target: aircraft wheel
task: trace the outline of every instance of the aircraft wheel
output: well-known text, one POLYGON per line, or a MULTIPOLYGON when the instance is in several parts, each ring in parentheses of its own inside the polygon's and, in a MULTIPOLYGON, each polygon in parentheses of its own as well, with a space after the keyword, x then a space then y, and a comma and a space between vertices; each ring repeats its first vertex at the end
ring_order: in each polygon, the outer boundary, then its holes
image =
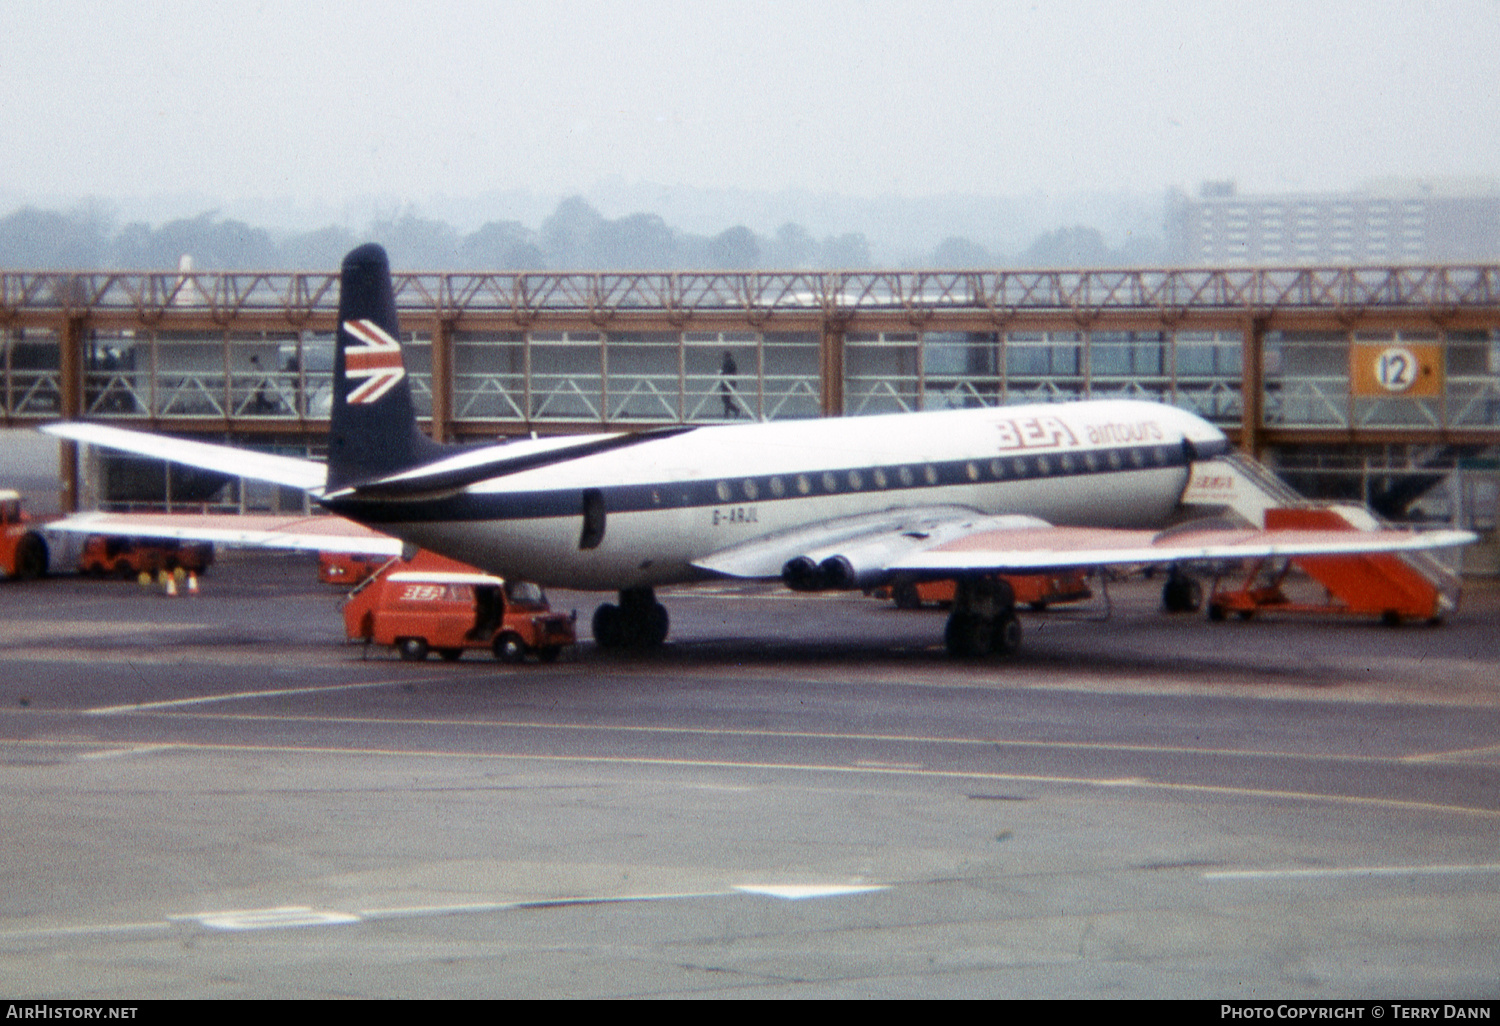
POLYGON ((908 582, 902 582, 893 587, 893 599, 897 608, 903 610, 913 610, 920 609, 922 605, 922 600, 915 584, 908 582))
POLYGON ((596 643, 602 648, 619 648, 624 642, 623 621, 620 609, 613 604, 607 603, 598 607, 592 619, 592 632, 596 643))
POLYGON ((945 644, 949 655, 960 658, 974 658, 986 656, 991 652, 994 641, 995 625, 974 614, 956 612, 950 615, 945 631, 945 644))
POLYGON ((1019 650, 1022 640, 1022 629, 1019 619, 1012 613, 1007 613, 998 618, 995 623, 992 636, 992 645, 995 652, 1001 655, 1010 655, 1019 650))
POLYGON ((401 660, 409 661, 422 661, 426 659, 429 648, 427 642, 421 638, 405 638, 398 641, 397 646, 401 660))
POLYGON ((669 616, 666 607, 659 603, 653 603, 644 618, 643 630, 640 636, 640 641, 644 646, 653 648, 661 646, 665 641, 670 628, 669 616))
POLYGON ((1170 577, 1163 587, 1162 602, 1164 608, 1168 613, 1193 612, 1202 607, 1202 589, 1200 583, 1192 578, 1175 574, 1170 577))
POLYGON ((524 660, 526 652, 526 646, 519 636, 511 632, 507 632, 498 636, 494 642, 493 648, 496 659, 504 663, 517 664, 524 660))

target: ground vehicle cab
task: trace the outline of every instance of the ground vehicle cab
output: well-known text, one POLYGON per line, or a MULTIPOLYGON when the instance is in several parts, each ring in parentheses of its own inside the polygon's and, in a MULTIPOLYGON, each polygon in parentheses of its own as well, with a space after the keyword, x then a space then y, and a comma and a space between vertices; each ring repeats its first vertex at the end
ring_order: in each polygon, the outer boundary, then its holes
POLYGON ((0 489, 0 577, 23 580, 44 576, 48 570, 49 552, 45 541, 35 529, 31 519, 23 510, 20 494, 13 489, 0 489))
POLYGON ((516 663, 533 653, 541 661, 552 661, 577 638, 572 617, 551 611, 541 588, 528 582, 509 582, 424 552, 411 564, 396 559, 350 594, 344 610, 347 638, 396 647, 403 659, 422 660, 432 650, 449 660, 459 659, 465 649, 489 649, 500 661, 516 663))

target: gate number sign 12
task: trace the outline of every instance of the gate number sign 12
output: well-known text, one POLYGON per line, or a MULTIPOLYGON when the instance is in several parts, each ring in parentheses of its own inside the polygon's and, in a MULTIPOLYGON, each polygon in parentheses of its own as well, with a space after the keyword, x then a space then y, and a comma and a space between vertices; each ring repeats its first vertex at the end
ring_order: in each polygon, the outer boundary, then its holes
POLYGON ((1388 347, 1380 352, 1375 361, 1375 376, 1380 385, 1389 392, 1404 392, 1416 382, 1419 366, 1414 354, 1408 349, 1403 347, 1388 347))

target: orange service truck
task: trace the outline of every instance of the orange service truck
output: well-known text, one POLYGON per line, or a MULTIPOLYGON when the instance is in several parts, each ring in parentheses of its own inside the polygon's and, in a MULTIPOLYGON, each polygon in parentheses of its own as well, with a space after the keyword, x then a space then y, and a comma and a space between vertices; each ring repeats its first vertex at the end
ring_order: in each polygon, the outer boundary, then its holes
POLYGON ((10 580, 28 580, 44 576, 48 572, 49 556, 47 544, 31 518, 23 511, 20 494, 12 489, 0 489, 0 577, 10 580))
POLYGON ((215 558, 212 543, 183 541, 172 539, 142 539, 111 535, 93 535, 86 539, 78 563, 79 573, 99 577, 113 576, 132 580, 142 573, 154 575, 163 570, 171 572, 179 569, 196 574, 204 574, 215 558))
MULTIPOLYGON (((1042 610, 1051 605, 1082 601, 1092 597, 1085 575, 1078 571, 1066 571, 1056 574, 1001 575, 1012 587, 1017 605, 1026 605, 1035 610, 1042 610)), ((900 609, 920 609, 927 605, 950 605, 954 599, 957 584, 952 580, 939 580, 918 583, 904 582, 876 593, 882 598, 890 597, 900 609)))
POLYGON ((423 551, 410 563, 395 559, 351 593, 343 609, 347 638, 396 648, 403 660, 421 661, 433 650, 446 660, 457 660, 466 649, 489 649, 500 662, 519 663, 531 654, 543 662, 554 661, 565 647, 576 642, 574 618, 552 611, 541 588, 528 582, 506 581, 423 551))

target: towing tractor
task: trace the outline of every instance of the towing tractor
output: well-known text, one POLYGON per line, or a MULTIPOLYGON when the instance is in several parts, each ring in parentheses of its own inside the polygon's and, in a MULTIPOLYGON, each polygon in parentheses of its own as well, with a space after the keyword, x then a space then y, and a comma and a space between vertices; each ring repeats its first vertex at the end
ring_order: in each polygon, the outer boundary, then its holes
POLYGON ((28 580, 42 577, 47 573, 49 564, 48 546, 32 519, 23 511, 20 494, 12 489, 0 489, 0 577, 11 580, 28 580))
POLYGON ((403 660, 421 661, 433 650, 448 661, 458 660, 466 649, 488 649, 500 662, 521 663, 529 654, 546 663, 555 660, 566 646, 576 643, 574 617, 552 611, 540 586, 528 582, 508 581, 424 552, 410 563, 395 559, 351 593, 343 609, 347 638, 395 648, 403 660))

